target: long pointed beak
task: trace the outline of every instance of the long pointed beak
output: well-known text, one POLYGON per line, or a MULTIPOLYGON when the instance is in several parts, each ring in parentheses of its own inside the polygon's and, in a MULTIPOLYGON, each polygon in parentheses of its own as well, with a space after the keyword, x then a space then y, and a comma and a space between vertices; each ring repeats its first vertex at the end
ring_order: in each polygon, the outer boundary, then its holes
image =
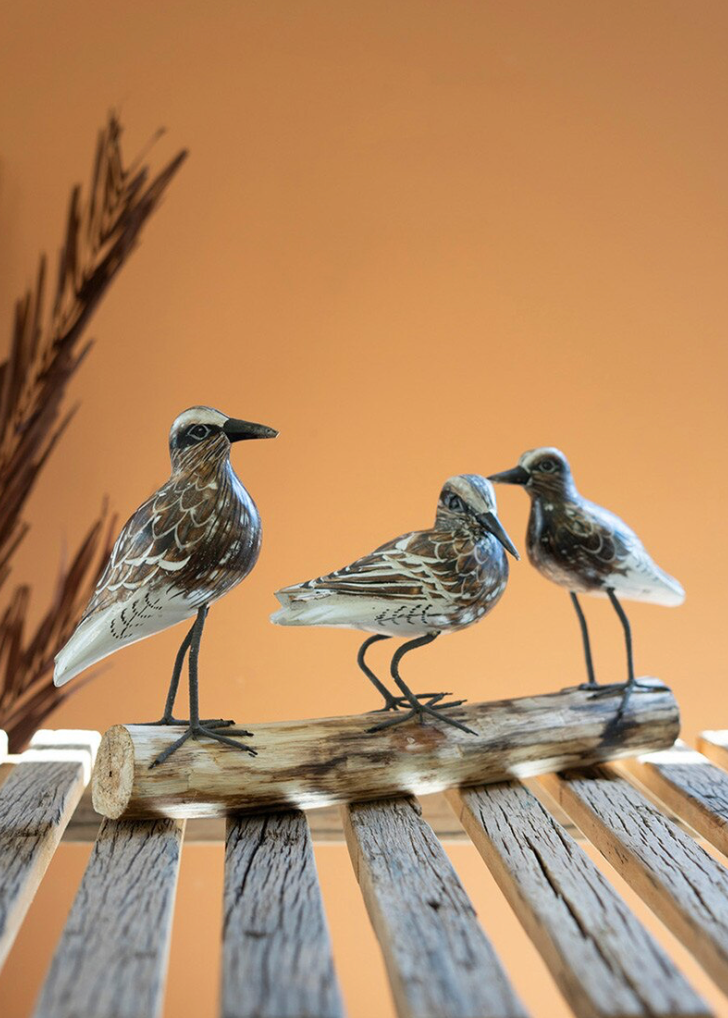
POLYGON ((230 443, 245 440, 276 438, 279 431, 264 425, 237 419, 229 418, 225 423, 222 430, 227 436, 230 443))
POLYGON ((478 516, 479 521, 489 532, 493 534, 502 545, 516 560, 520 560, 519 554, 513 543, 504 528, 495 514, 491 512, 487 512, 478 516))
POLYGON ((491 475, 487 479, 495 483, 503 483, 508 484, 523 485, 527 484, 530 476, 527 470, 520 466, 516 466, 515 468, 491 475))

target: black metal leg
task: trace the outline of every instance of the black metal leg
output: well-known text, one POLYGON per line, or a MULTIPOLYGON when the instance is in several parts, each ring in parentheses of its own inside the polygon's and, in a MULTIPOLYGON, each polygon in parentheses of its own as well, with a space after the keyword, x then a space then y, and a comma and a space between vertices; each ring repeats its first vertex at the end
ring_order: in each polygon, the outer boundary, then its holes
MULTIPOLYGON (((432 633, 409 641, 399 647, 392 658, 391 667, 392 678, 403 693, 403 700, 410 704, 410 709, 405 715, 385 721, 369 729, 368 732, 377 732, 405 722, 415 717, 424 722, 424 715, 430 716, 470 734, 478 734, 466 726, 442 713, 443 708, 457 704, 440 704, 438 710, 431 704, 424 704, 406 684, 399 674, 399 665, 403 656, 412 650, 432 643, 440 634, 432 633)), ((433 694, 439 699, 448 694, 433 694)))
MULTIPOLYGON (((178 726, 189 725, 189 719, 179 719, 174 717, 173 713, 174 705, 178 691, 183 665, 194 634, 197 620, 187 633, 177 653, 163 715, 160 719, 150 722, 141 722, 145 726, 178 726)), ((231 726, 236 723, 231 719, 214 718, 216 719, 204 719, 201 723, 207 727, 220 728, 231 726)))
POLYGON ((610 588, 607 590, 607 594, 622 624, 624 630, 627 658, 627 663, 628 675, 627 684, 631 687, 635 685, 631 626, 622 606, 615 595, 614 590, 610 588))
POLYGON ((582 637, 588 679, 586 684, 582 684, 579 688, 586 689, 595 689, 600 685, 596 682, 587 623, 581 605, 575 592, 570 592, 570 597, 578 618, 582 637))
POLYGON ((366 663, 365 656, 368 649, 372 644, 391 638, 386 634, 376 634, 367 638, 361 646, 358 652, 357 659, 357 664, 384 699, 385 703, 384 707, 379 709, 385 711, 398 709, 398 705, 397 698, 393 696, 384 684, 375 674, 366 663))
POLYGON ((189 646, 189 688, 190 716, 188 729, 181 737, 165 749, 153 762, 150 769, 164 763, 172 754, 190 738, 206 737, 256 756, 256 750, 229 737, 229 735, 252 736, 251 732, 240 729, 228 729, 228 735, 223 736, 200 721, 199 712, 199 687, 198 666, 200 645, 205 622, 209 609, 207 605, 203 605, 198 611, 197 619, 191 631, 189 646))

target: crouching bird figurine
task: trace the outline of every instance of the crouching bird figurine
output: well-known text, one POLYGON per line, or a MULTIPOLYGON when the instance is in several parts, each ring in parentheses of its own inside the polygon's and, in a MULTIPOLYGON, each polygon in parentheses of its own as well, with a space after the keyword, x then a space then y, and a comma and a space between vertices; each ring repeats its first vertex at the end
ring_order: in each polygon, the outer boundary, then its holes
POLYGON ((230 728, 235 722, 218 719, 199 720, 198 661, 201 638, 209 606, 246 578, 258 559, 262 526, 256 506, 230 465, 231 442, 277 437, 273 428, 229 417, 215 409, 198 405, 181 413, 172 424, 169 440, 172 469, 171 478, 135 512, 122 529, 93 596, 73 635, 55 659, 54 683, 58 687, 113 652, 192 617, 197 616, 177 654, 164 713, 156 725, 188 725, 186 732, 155 760, 152 767, 164 761, 188 739, 203 736, 255 755, 253 749, 229 736, 251 736, 247 731, 230 728), (190 716, 186 722, 172 717, 183 664, 188 653, 190 716))
POLYGON ((460 704, 465 701, 441 702, 448 693, 413 693, 398 672, 402 657, 411 650, 433 642, 440 634, 464 629, 483 618, 501 598, 509 576, 505 549, 518 559, 518 553, 498 519, 493 485, 481 476, 468 474, 449 478, 440 494, 434 526, 430 529, 408 533, 393 540, 350 565, 322 577, 278 590, 276 595, 283 607, 270 617, 278 625, 345 627, 372 633, 359 648, 358 664, 385 700, 384 711, 405 709, 405 713, 369 728, 372 733, 416 718, 422 722, 427 715, 474 735, 471 730, 442 711, 460 704), (391 661, 391 676, 402 695, 394 696, 366 664, 365 653, 373 643, 393 637, 411 637, 397 649, 391 661))
POLYGON ((559 449, 544 447, 522 454, 517 467, 489 476, 492 482, 522 485, 532 500, 527 535, 527 553, 531 564, 548 579, 568 590, 580 624, 588 680, 580 687, 607 693, 620 689, 624 691, 623 707, 630 694, 641 688, 655 689, 654 685, 642 688, 635 678, 630 624, 619 598, 670 606, 682 605, 685 595, 680 583, 656 565, 635 533, 616 515, 584 498, 576 489, 567 459, 559 449), (602 686, 596 681, 586 620, 578 598, 579 592, 608 597, 622 624, 627 650, 627 682, 602 686))

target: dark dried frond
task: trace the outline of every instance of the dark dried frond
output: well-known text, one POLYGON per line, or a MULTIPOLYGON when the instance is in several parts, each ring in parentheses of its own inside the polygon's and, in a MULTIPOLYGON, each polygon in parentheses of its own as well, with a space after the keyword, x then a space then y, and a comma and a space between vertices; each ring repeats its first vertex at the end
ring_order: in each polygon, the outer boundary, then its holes
MULTIPOLYGON (((63 409, 67 386, 92 344, 83 334, 100 300, 138 242, 142 227, 158 204, 187 154, 183 150, 154 177, 140 158, 125 168, 120 147, 121 127, 113 112, 99 135, 88 194, 85 199, 78 185, 71 191, 65 240, 58 261, 57 279, 50 313, 45 314, 46 260, 41 256, 36 284, 17 302, 9 355, 0 368, 0 588, 9 580, 13 555, 29 529, 22 513, 42 468, 73 415, 74 409, 63 409)), ((104 514, 92 526, 68 570, 61 573, 56 599, 31 637, 26 639, 29 586, 17 587, 0 619, 0 726, 15 736, 16 747, 66 694, 52 686, 52 659, 69 637, 91 593, 108 552, 104 514)))

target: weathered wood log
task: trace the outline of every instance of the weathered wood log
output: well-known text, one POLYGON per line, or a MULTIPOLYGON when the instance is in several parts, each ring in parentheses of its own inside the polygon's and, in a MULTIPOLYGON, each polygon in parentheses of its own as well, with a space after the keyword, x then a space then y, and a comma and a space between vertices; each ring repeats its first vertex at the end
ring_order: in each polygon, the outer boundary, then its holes
POLYGON ((353 866, 376 934, 380 942, 399 1018, 524 1018, 524 1010, 476 916, 475 911, 439 841, 421 817, 415 800, 406 797, 369 803, 357 803, 343 808, 344 826, 353 866))
POLYGON ((585 771, 546 776, 541 780, 549 792, 572 817, 588 838, 699 962, 724 993, 728 991, 728 871, 628 782, 611 768, 595 767, 585 771))
POLYGON ((104 822, 54 956, 33 1018, 155 1018, 160 1015, 170 942, 173 907, 180 858, 183 824, 174 820, 104 822))
POLYGON ((673 812, 720 851, 728 856, 728 773, 709 761, 705 756, 679 741, 670 749, 649 754, 625 762, 626 770, 635 777, 673 812))
POLYGON ((462 784, 479 784, 532 775, 638 754, 672 745, 679 731, 679 709, 670 691, 657 689, 632 696, 622 718, 617 717, 621 696, 590 699, 589 693, 575 689, 553 694, 471 705, 452 710, 451 715, 476 730, 475 736, 435 721, 406 723, 372 735, 366 729, 383 717, 379 714, 253 725, 256 758, 204 739, 185 743, 166 764, 149 768, 156 757, 179 733, 179 729, 117 725, 104 734, 94 775, 92 800, 98 813, 111 818, 166 817, 187 818, 295 808, 306 809, 354 801, 363 801, 404 793, 431 793, 462 784))
POLYGON ((29 906, 44 875, 63 832, 90 778, 93 759, 101 736, 94 732, 59 731, 55 732, 39 731, 0 787, 0 966, 3 964, 29 906))
POLYGON ((225 858, 224 910, 221 1015, 225 1018, 343 1018, 343 1006, 334 969, 331 947, 306 817, 299 810, 273 814, 228 819, 225 858))
POLYGON ((514 782, 448 792, 452 804, 504 894, 550 970, 577 1018, 703 1018, 711 1013, 666 954, 637 919, 604 876, 526 787, 514 782))

